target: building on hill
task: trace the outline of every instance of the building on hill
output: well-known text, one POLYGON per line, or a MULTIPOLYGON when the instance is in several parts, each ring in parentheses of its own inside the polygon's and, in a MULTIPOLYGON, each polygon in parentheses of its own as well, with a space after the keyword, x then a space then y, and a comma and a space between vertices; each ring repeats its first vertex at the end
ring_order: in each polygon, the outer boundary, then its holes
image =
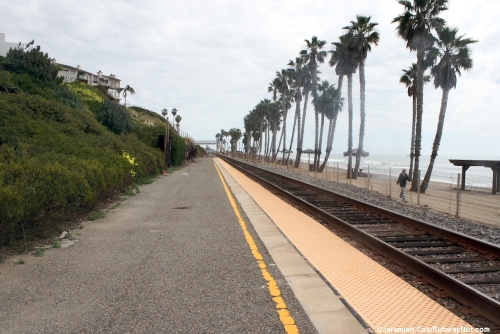
POLYGON ((19 43, 14 43, 6 42, 5 39, 6 41, 5 33, 0 33, 0 56, 1 56, 5 57, 8 51, 12 48, 18 48, 16 47, 24 48, 24 45, 19 43))
POLYGON ((120 99, 120 90, 121 92, 120 84, 121 80, 117 78, 115 74, 111 74, 107 76, 100 71, 96 74, 82 70, 80 66, 74 67, 68 65, 57 63, 55 59, 52 61, 61 67, 61 68, 57 75, 64 78, 64 82, 69 82, 80 81, 85 83, 90 86, 102 86, 107 93, 115 100, 119 103, 120 99))

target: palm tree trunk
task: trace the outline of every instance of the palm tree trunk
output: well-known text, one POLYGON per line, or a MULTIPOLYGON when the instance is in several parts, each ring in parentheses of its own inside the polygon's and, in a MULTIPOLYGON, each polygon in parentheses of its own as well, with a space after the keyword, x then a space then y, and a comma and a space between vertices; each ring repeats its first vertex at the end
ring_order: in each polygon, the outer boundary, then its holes
POLYGON ((439 116, 437 130, 434 141, 431 156, 430 162, 424 178, 420 188, 422 193, 425 193, 429 183, 433 168, 434 163, 437 156, 440 143, 443 131, 445 115, 447 107, 448 97, 449 93, 449 89, 443 89, 440 113, 439 116))
POLYGON ((272 127, 272 135, 271 152, 270 152, 272 155, 272 162, 274 162, 276 157, 275 150, 276 152, 276 139, 277 129, 277 125, 272 127))
POLYGON ((306 89, 305 92, 304 104, 302 116, 302 123, 300 131, 300 139, 297 144, 297 152, 296 159, 294 167, 297 168, 299 167, 303 145, 305 122, 307 107, 309 93, 309 89, 306 89))
POLYGON ((410 190, 411 191, 417 192, 419 187, 418 180, 419 165, 421 146, 422 119, 423 115, 423 80, 424 66, 423 62, 424 58, 424 50, 417 50, 417 88, 416 92, 417 96, 417 118, 416 122, 415 145, 415 153, 414 168, 412 178, 412 182, 410 190))
POLYGON ((250 133, 252 132, 248 131, 246 133, 246 140, 244 144, 244 158, 247 159, 251 144, 251 138, 252 140, 250 133))
POLYGON ((279 149, 281 145, 282 139, 283 141, 284 132, 282 131, 280 136, 280 140, 279 140, 275 156, 275 160, 276 159, 279 152, 279 149))
POLYGON ((357 177, 360 165, 361 155, 363 151, 364 145, 365 120, 365 78, 365 63, 363 59, 359 64, 360 93, 360 126, 359 137, 358 148, 356 156, 356 161, 354 171, 354 179, 358 178, 357 177))
POLYGON ((314 160, 313 164, 314 166, 314 170, 317 170, 318 150, 319 152, 318 141, 318 136, 319 128, 318 130, 319 124, 319 113, 316 107, 314 107, 315 111, 315 141, 314 160))
POLYGON ((265 148, 266 154, 265 152, 266 157, 268 157, 270 152, 271 139, 270 134, 270 126, 268 122, 268 125, 266 127, 266 150, 265 148))
POLYGON ((289 160, 293 143, 295 128, 296 123, 297 125, 297 137, 298 143, 300 140, 300 132, 301 124, 300 113, 300 109, 301 95, 300 86, 297 85, 296 90, 295 100, 296 102, 296 109, 294 121, 294 125, 292 131, 292 137, 290 143, 289 152, 287 157, 287 161, 289 160))
POLYGON ((264 115, 260 121, 259 128, 259 155, 262 154, 262 131, 264 131, 264 115))
POLYGON ((351 73, 347 75, 348 81, 348 136, 348 163, 347 178, 348 178, 352 177, 351 173, 352 167, 352 130, 353 112, 352 89, 352 73, 351 73))
POLYGON ((297 119, 299 124, 298 127, 300 130, 300 102, 298 102, 296 106, 296 111, 293 124, 291 138, 290 142, 289 151, 287 155, 287 163, 289 159, 292 147, 294 138, 295 131, 295 127, 297 123, 297 119))
MULTIPOLYGON (((327 146, 326 150, 327 152, 325 156, 325 158, 323 162, 318 168, 318 172, 322 172, 323 171, 327 160, 327 156, 329 156, 329 148, 328 146, 332 131, 333 125, 333 117, 329 119, 329 121, 328 132, 326 142, 327 146)), ((321 140, 320 142, 320 148, 321 146, 321 140)), ((319 165, 319 160, 318 163, 319 165)))
MULTIPOLYGON (((315 58, 313 58, 311 63, 312 85, 312 92, 313 98, 316 98, 317 94, 317 67, 315 58)), ((318 111, 316 107, 314 107, 315 111, 315 145, 314 166, 315 170, 317 169, 318 139, 319 114, 318 111)))
MULTIPOLYGON (((340 107, 338 103, 335 106, 335 108, 333 118, 333 123, 331 119, 330 123, 329 136, 328 138, 326 152, 324 160, 321 166, 319 171, 322 172, 326 165, 332 148, 333 141, 337 118, 340 107)), ((338 79, 338 86, 336 99, 340 103, 341 91, 343 83, 343 75, 340 75, 338 79)))
MULTIPOLYGON (((286 122, 288 109, 286 107, 285 98, 285 94, 282 95, 283 107, 283 123, 282 136, 281 136, 283 139, 283 155, 282 164, 284 164, 285 163, 284 158, 284 152, 286 149, 286 122)), ((281 143, 281 139, 280 138, 280 144, 278 145, 278 149, 281 143)))
MULTIPOLYGON (((321 119, 321 125, 319 135, 319 140, 317 156, 317 160, 315 165, 315 169, 318 170, 320 159, 322 144, 323 132, 324 127, 325 111, 323 111, 321 119)), ((331 122, 330 123, 331 125, 331 122)))
POLYGON ((412 108, 413 106, 412 123, 412 133, 411 138, 410 159, 409 175, 412 176, 413 174, 413 167, 414 153, 415 135, 416 115, 416 108, 417 104, 416 100, 416 96, 415 92, 413 92, 412 101, 413 99, 412 108))

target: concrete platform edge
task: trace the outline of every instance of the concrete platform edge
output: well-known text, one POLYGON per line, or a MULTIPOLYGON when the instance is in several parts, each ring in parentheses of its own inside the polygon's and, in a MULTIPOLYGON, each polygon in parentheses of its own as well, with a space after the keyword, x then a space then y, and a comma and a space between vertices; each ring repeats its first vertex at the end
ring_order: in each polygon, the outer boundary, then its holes
POLYGON ((279 269, 287 281, 304 310, 319 333, 360 333, 364 334, 368 331, 350 311, 315 270, 298 252, 269 217, 251 197, 236 181, 216 159, 217 165, 234 195, 279 269))

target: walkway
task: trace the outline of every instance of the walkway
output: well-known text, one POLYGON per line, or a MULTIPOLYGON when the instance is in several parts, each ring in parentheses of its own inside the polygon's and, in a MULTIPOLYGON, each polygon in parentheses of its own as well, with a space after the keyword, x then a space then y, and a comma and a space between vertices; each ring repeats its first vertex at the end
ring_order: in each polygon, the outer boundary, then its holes
MULTIPOLYGON (((196 163, 141 188, 141 193, 126 200, 117 209, 109 209, 105 218, 85 224, 83 229, 71 232, 79 241, 67 248, 49 249, 42 258, 29 255, 13 258, 0 265, 0 333, 277 333, 285 333, 276 304, 266 287, 266 281, 249 247, 211 159, 201 159, 196 163), (26 263, 22 265, 14 264, 21 257, 26 263)), ((287 308, 301 333, 316 333, 314 328, 254 231, 249 224, 248 230, 279 289, 287 308)))

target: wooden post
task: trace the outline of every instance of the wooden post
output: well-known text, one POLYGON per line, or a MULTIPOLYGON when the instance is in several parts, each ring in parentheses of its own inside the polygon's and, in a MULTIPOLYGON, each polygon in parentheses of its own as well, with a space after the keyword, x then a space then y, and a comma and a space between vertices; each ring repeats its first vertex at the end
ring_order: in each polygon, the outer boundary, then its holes
POLYGON ((367 188, 369 191, 370 187, 370 173, 369 164, 367 167, 367 188))
POLYGON ((467 165, 463 165, 462 168, 462 179, 461 190, 465 190, 465 178, 466 172, 469 168, 471 166, 467 165))
POLYGON ((458 173, 457 176, 457 188, 456 205, 456 217, 459 217, 459 212, 460 194, 460 173, 458 173))
POLYGON ((392 186, 391 171, 391 167, 389 167, 389 197, 392 198, 392 186))
POLYGON ((339 182, 339 162, 337 162, 337 182, 339 182))
POLYGON ((496 169, 497 175, 497 180, 496 191, 499 192, 500 190, 500 167, 496 169))
POLYGON ((500 168, 492 167, 491 168, 493 172, 492 190, 492 194, 496 194, 499 187, 499 174, 500 168))
POLYGON ((418 187, 417 189, 418 193, 417 204, 420 205, 420 170, 417 171, 418 179, 418 183, 417 187, 418 187))

